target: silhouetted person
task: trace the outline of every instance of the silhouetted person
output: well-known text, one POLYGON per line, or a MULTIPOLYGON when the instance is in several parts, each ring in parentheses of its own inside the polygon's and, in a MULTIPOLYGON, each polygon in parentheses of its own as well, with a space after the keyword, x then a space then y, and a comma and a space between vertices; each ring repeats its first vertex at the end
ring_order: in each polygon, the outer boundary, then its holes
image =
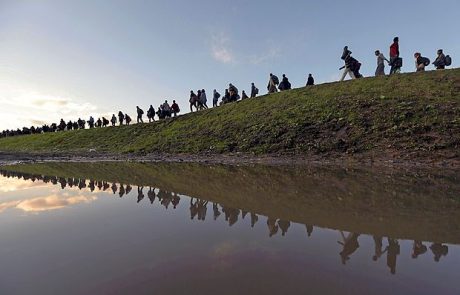
POLYGON ((88 186, 91 192, 94 192, 95 188, 95 184, 94 180, 90 180, 89 184, 88 186))
POLYGON ((205 201, 201 200, 198 204, 198 220, 200 220, 205 221, 205 220, 207 213, 207 207, 208 201, 205 201))
POLYGON ((441 243, 433 243, 430 247, 431 250, 434 255, 434 260, 437 262, 439 262, 441 257, 443 256, 447 256, 448 252, 448 246, 440 244, 441 243))
POLYGON ((137 203, 138 203, 143 200, 145 196, 144 197, 143 188, 142 186, 138 186, 138 192, 137 203))
POLYGON ((132 120, 130 116, 127 114, 125 114, 125 118, 126 124, 127 125, 129 126, 132 120))
POLYGON ((88 121, 87 121, 89 125, 89 127, 90 129, 94 128, 95 122, 94 118, 91 116, 90 117, 88 121))
POLYGON ((118 114, 118 119, 120 127, 122 125, 123 125, 124 120, 125 118, 125 114, 124 116, 123 112, 119 111, 118 114))
POLYGON ((190 92, 190 96, 189 100, 190 106, 190 112, 193 112, 193 108, 191 107, 195 107, 196 111, 198 111, 198 100, 199 100, 197 95, 195 94, 193 90, 191 91, 190 92))
POLYGON ((387 265, 390 269, 391 274, 396 274, 397 257, 400 253, 400 247, 399 242, 395 239, 388 238, 388 244, 389 244, 386 249, 387 253, 387 265))
POLYGON ((418 258, 418 256, 422 255, 427 252, 427 247, 420 241, 414 241, 413 245, 412 258, 414 259, 418 258))
POLYGON ((218 105, 218 101, 221 95, 220 94, 215 88, 213 91, 213 107, 217 107, 218 105))
POLYGON ((190 209, 189 207, 190 211, 191 219, 192 221, 198 213, 198 202, 200 201, 196 200, 195 203, 193 202, 194 198, 190 198, 190 209))
POLYGON ((175 118, 179 112, 180 114, 180 110, 179 106, 175 100, 173 100, 173 102, 171 106, 171 111, 174 116, 175 118))
POLYGON ((268 93, 274 93, 278 91, 277 87, 279 84, 279 80, 277 76, 270 73, 269 77, 269 81, 267 87, 268 93))
POLYGON ((307 80, 306 86, 313 86, 314 84, 314 79, 312 75, 313 74, 309 74, 307 80))
POLYGON ((143 117, 144 111, 140 108, 138 107, 140 106, 136 106, 137 114, 137 123, 144 123, 143 120, 142 115, 143 117))
POLYGON ((343 241, 344 242, 338 241, 339 244, 343 245, 343 248, 340 254, 342 262, 345 266, 346 262, 350 259, 350 257, 359 247, 358 236, 359 238, 360 234, 354 233, 349 233, 347 237, 345 237, 344 232, 340 231, 343 241))
POLYGON ((291 84, 285 74, 282 75, 282 80, 280 84, 279 85, 278 89, 281 91, 283 91, 290 90, 291 88, 291 84))
POLYGON ((113 114, 111 120, 112 127, 113 126, 115 126, 117 121, 115 114, 113 114))
POLYGON ((147 111, 147 116, 150 124, 152 121, 156 121, 154 119, 155 114, 155 110, 153 106, 151 104, 149 108, 147 111))
POLYGON ((60 178, 59 181, 61 185, 61 188, 62 190, 65 189, 65 188, 67 184, 67 182, 65 178, 60 178))
POLYGON ((307 234, 309 238, 312 234, 313 230, 313 226, 311 225, 306 224, 305 227, 306 225, 307 234))
POLYGON ((256 87, 254 83, 251 83, 251 91, 250 96, 251 98, 255 98, 258 94, 259 93, 259 89, 256 87))
POLYGON ((102 117, 102 125, 103 127, 107 127, 109 124, 110 123, 109 120, 108 120, 104 117, 102 117))
POLYGON ((244 90, 242 92, 241 99, 244 100, 249 98, 244 90))
POLYGON ((118 189, 117 185, 115 184, 117 183, 113 183, 111 187, 113 194, 117 194, 116 193, 118 189))
POLYGON ((96 122, 96 127, 101 128, 102 126, 102 121, 99 117, 98 120, 96 122))
POLYGON ((110 186, 107 182, 103 182, 103 191, 107 191, 110 187, 110 186))
POLYGON ((128 184, 126 187, 125 192, 126 190, 125 194, 128 195, 132 190, 132 186, 128 184))

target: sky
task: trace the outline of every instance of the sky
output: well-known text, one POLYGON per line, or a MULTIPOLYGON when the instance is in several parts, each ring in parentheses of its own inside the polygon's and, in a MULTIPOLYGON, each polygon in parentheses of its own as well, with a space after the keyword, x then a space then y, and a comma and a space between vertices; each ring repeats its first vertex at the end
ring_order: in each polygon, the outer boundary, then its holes
POLYGON ((286 74, 294 87, 304 87, 308 73, 312 73, 318 83, 337 81, 340 76, 339 68, 344 63, 339 59, 346 44, 361 63, 364 76, 372 76, 376 66, 375 50, 380 49, 387 57, 393 37, 399 36, 405 72, 414 71, 413 53, 417 51, 434 60, 437 49, 441 48, 453 57, 453 67, 460 66, 460 40, 457 35, 460 24, 460 4, 458 0, 381 1, 357 0, 339 1, 325 0, 319 1, 297 0, 287 1, 257 0, 170 0, 166 1, 152 0, 0 0, 0 130, 56 122, 63 117, 66 121, 80 118, 107 116, 120 110, 134 116, 136 104, 146 110, 151 103, 155 108, 165 100, 178 102, 183 112, 189 110, 188 99, 190 90, 207 89, 209 102, 213 88, 222 93, 229 83, 249 92, 251 82, 255 82, 261 93, 265 93, 269 72, 278 75, 286 74))

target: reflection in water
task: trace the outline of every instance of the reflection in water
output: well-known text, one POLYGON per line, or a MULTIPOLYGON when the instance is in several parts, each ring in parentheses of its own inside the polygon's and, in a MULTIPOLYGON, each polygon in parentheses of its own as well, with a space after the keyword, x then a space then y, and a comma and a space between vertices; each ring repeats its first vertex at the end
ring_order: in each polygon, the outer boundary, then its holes
MULTIPOLYGON (((77 187, 80 190, 86 189, 91 192, 111 190, 113 195, 117 194, 121 198, 131 193, 133 185, 137 187, 137 204, 145 199, 144 191, 147 191, 148 201, 152 204, 156 203, 162 206, 167 210, 171 207, 176 209, 181 199, 178 193, 167 190, 163 188, 159 189, 152 186, 145 188, 141 185, 127 184, 90 179, 67 177, 35 175, 1 170, 1 175, 8 178, 16 178, 35 182, 40 181, 57 185, 62 189, 77 187)), ((259 214, 242 208, 235 208, 228 205, 210 201, 202 198, 190 197, 189 204, 190 220, 206 221, 208 205, 212 208, 214 222, 223 214, 225 220, 231 228, 240 220, 244 220, 249 215, 251 228, 259 221, 259 214)), ((71 197, 52 195, 47 197, 35 198, 22 201, 16 201, 0 202, 0 213, 10 208, 17 208, 29 212, 37 212, 60 209, 69 206, 94 201, 96 197, 75 196, 71 197)), ((374 253, 371 259, 377 262, 385 253, 387 266, 391 274, 396 274, 397 268, 397 260, 400 253, 400 247, 399 240, 395 237, 379 235, 373 235, 374 247, 374 253), (385 246, 384 239, 387 241, 385 246)), ((337 229, 340 239, 338 243, 343 247, 339 253, 341 263, 345 265, 359 251, 360 245, 359 240, 362 234, 355 232, 349 232, 337 229)), ((284 218, 267 215, 267 233, 269 237, 284 236, 288 234, 292 221, 284 218)), ((449 248, 444 243, 432 242, 430 248, 435 261, 439 262, 441 258, 447 256, 449 248)), ((422 240, 414 240, 411 256, 414 259, 426 254, 429 250, 422 240)), ((314 226, 310 224, 305 224, 306 234, 309 238, 314 230, 314 226)))

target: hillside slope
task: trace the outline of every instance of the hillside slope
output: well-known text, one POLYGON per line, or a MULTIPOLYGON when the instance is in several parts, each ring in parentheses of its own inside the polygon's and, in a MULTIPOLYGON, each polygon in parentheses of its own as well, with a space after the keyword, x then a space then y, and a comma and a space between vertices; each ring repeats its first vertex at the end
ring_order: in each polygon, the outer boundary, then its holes
POLYGON ((32 135, 0 139, 0 152, 58 153, 85 153, 91 148, 103 153, 159 153, 172 154, 219 153, 240 152, 258 154, 346 155, 357 154, 418 158, 430 157, 439 159, 458 158, 460 142, 460 69, 380 77, 337 83, 324 84, 308 88, 302 88, 252 99, 149 124, 63 132, 52 134, 32 135))

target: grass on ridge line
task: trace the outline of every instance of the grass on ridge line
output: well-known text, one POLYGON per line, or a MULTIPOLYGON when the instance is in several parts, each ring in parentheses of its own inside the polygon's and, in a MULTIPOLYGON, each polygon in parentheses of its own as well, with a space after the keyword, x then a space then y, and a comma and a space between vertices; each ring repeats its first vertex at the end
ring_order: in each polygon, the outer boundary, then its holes
MULTIPOLYGON (((85 152, 95 148, 98 152, 121 153, 206 153, 247 152, 256 154, 277 153, 306 153, 351 152, 356 153, 368 151, 382 152, 386 150, 433 152, 442 150, 456 153, 460 144, 460 69, 407 74, 363 79, 338 83, 329 83, 260 97, 153 123, 97 129, 71 131, 4 138, 0 139, 0 151, 7 152, 85 152)), ((182 105, 183 110, 189 106, 182 105)))

